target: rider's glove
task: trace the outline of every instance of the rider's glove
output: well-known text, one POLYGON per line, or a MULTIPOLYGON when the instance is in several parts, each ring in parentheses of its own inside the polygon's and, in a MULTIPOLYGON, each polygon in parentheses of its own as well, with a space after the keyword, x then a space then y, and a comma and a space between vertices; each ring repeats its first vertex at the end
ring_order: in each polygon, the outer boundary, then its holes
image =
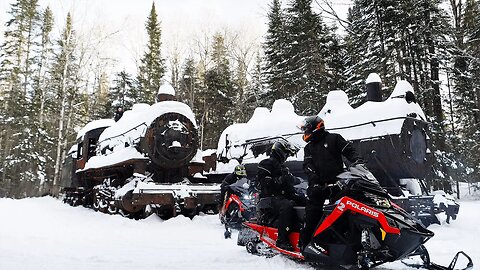
POLYGON ((336 185, 339 189, 340 191, 345 189, 346 188, 346 184, 342 181, 338 181, 337 180, 336 185))
POLYGON ((289 168, 286 166, 282 166, 281 169, 281 174, 284 175, 289 175, 291 174, 289 168))

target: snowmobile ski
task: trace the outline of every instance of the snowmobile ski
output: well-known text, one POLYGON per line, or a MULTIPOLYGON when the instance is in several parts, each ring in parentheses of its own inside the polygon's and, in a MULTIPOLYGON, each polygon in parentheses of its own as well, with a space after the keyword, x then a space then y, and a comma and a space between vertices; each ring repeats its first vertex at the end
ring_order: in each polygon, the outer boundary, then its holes
POLYGON ((418 256, 422 259, 423 263, 421 264, 409 263, 404 260, 401 260, 402 263, 407 266, 412 267, 419 269, 436 270, 468 270, 473 269, 473 262, 471 258, 463 251, 459 251, 454 257, 449 265, 450 266, 444 266, 431 262, 429 254, 425 246, 421 245, 416 251, 408 257, 418 256), (456 269, 455 267, 461 254, 463 256, 468 260, 466 267, 460 269, 456 269))

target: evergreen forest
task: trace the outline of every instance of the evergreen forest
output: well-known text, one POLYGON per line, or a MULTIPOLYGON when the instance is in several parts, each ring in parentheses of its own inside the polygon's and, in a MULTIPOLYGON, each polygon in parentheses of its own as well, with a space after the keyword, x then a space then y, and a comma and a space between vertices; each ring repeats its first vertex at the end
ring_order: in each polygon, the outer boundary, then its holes
POLYGON ((365 78, 373 71, 382 77, 384 97, 388 97, 398 80, 407 80, 413 85, 417 100, 430 122, 434 162, 426 183, 433 189, 452 190, 455 181, 480 182, 480 0, 353 0, 346 19, 338 18, 333 8, 318 8, 322 0, 271 0, 265 15, 268 19, 268 30, 257 44, 250 44, 234 33, 223 30, 191 42, 195 45, 188 54, 181 53, 165 54, 162 45, 162 24, 154 3, 145 14, 145 32, 148 37, 143 53, 138 59, 136 75, 120 69, 112 74, 105 72, 103 64, 92 64, 92 57, 102 58, 89 52, 89 45, 79 39, 70 13, 63 22, 57 20, 48 6, 41 7, 38 0, 16 0, 10 7, 5 24, 0 46, 0 197, 19 198, 49 194, 58 187, 67 153, 76 140, 76 129, 95 119, 112 118, 116 108, 120 106, 127 110, 135 103, 153 103, 161 84, 168 83, 174 87, 177 99, 189 105, 194 112, 198 123, 201 150, 216 148, 219 136, 227 126, 248 120, 256 107, 270 107, 276 99, 287 99, 293 103, 299 115, 311 115, 319 112, 329 91, 341 89, 347 93, 353 108, 365 102, 365 78), (61 35, 53 35, 54 25, 62 25, 61 35), (326 16, 337 18, 335 23, 325 21, 326 16))

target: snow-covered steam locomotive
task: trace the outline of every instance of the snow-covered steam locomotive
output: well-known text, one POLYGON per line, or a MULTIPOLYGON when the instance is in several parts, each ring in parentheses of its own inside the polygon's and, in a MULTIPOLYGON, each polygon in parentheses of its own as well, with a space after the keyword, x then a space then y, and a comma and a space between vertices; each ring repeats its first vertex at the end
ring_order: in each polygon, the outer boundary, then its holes
MULTIPOLYGON (((326 129, 332 132, 341 134, 344 138, 352 142, 365 160, 367 166, 385 189, 396 198, 396 202, 422 220, 425 225, 438 221, 435 216, 432 196, 424 196, 421 185, 429 168, 429 157, 432 152, 429 148, 428 127, 424 113, 416 102, 413 87, 406 81, 399 81, 391 95, 384 101, 382 97, 380 76, 372 73, 367 79, 367 102, 354 109, 350 106, 345 92, 340 90, 332 91, 328 94, 326 102, 319 114, 325 121, 326 129)), ((223 132, 218 145, 217 154, 219 161, 216 170, 211 174, 221 174, 229 171, 239 162, 245 163, 249 177, 255 177, 257 163, 265 158, 272 143, 280 137, 284 138, 301 148, 296 157, 290 157, 286 163, 293 175, 306 179, 302 166, 303 162, 303 148, 305 144, 302 139, 302 135, 296 127, 304 117, 296 114, 291 103, 285 100, 278 100, 274 103, 271 111, 266 108, 257 108, 252 117, 247 123, 232 125, 223 132)))
POLYGON ((134 217, 140 217, 150 212, 154 212, 165 218, 181 213, 190 217, 201 211, 215 210, 220 192, 219 185, 204 183, 206 178, 202 176, 203 160, 199 159, 197 127, 193 112, 188 105, 174 100, 173 88, 163 86, 160 90, 156 103, 152 105, 144 104, 135 104, 131 110, 125 112, 117 122, 109 119, 96 120, 89 123, 77 134, 77 145, 73 146, 72 178, 64 184, 65 202, 74 205, 84 204, 102 212, 117 213, 134 217))

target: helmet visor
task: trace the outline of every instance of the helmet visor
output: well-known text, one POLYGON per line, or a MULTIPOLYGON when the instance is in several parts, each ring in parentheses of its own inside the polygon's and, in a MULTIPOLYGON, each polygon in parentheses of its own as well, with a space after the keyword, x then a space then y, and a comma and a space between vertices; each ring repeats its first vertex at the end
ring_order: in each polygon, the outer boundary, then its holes
POLYGON ((307 122, 305 118, 301 123, 297 125, 297 128, 301 130, 303 132, 308 131, 311 126, 310 123, 307 122))
POLYGON ((246 170, 244 166, 243 165, 239 165, 235 167, 235 174, 239 176, 246 176, 247 174, 246 175, 246 170))
POLYGON ((242 170, 237 170, 235 173, 236 175, 241 176, 246 176, 246 170, 244 169, 242 170))

